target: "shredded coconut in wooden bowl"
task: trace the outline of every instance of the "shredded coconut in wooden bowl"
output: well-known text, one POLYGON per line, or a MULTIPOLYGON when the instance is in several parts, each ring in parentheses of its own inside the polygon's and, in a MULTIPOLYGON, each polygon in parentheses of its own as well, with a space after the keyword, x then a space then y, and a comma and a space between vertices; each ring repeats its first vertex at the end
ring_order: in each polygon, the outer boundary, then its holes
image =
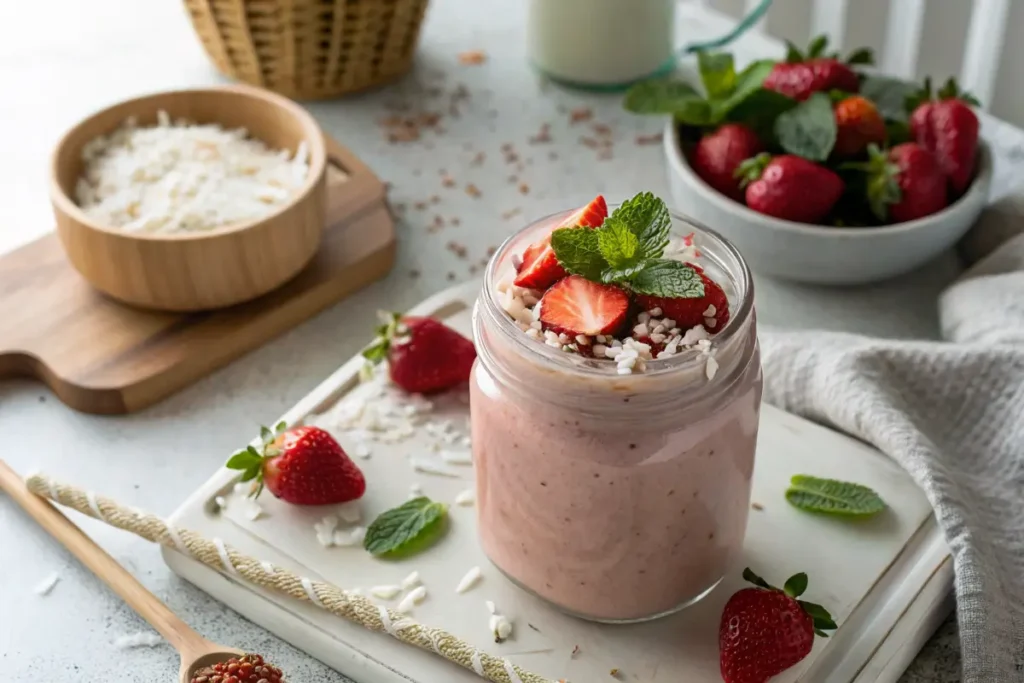
POLYGON ((110 134, 93 139, 82 148, 84 170, 76 185, 76 201, 91 218, 106 226, 144 233, 200 232, 266 217, 289 201, 308 178, 308 146, 302 141, 293 156, 286 150, 273 150, 259 140, 251 138, 245 129, 228 130, 216 124, 197 124, 182 120, 171 121, 166 112, 160 111, 156 126, 139 127, 133 118, 110 134))

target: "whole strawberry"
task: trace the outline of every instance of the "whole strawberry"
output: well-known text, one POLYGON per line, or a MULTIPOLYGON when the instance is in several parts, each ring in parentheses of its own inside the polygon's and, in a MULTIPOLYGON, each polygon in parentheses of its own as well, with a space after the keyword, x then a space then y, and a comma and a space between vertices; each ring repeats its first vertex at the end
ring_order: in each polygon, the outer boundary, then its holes
POLYGON ((917 143, 933 153, 947 178, 951 188, 956 195, 962 194, 970 184, 975 169, 979 132, 979 121, 971 106, 978 106, 977 100, 969 94, 960 92, 954 79, 950 79, 937 94, 937 99, 933 99, 930 80, 926 79, 923 89, 909 101, 911 110, 910 123, 911 132, 917 143))
POLYGON ((772 587, 749 569, 744 569, 743 578, 757 586, 740 590, 729 599, 723 611, 719 628, 720 672, 725 683, 766 683, 770 678, 795 665, 810 653, 815 635, 827 637, 826 631, 838 628, 824 607, 796 599, 807 589, 807 575, 802 573, 795 575, 788 580, 782 590, 772 587))
POLYGON ((739 172, 744 179, 746 205, 755 211, 778 218, 803 223, 820 223, 832 209, 845 190, 843 180, 833 171, 801 157, 793 155, 784 155, 773 157, 767 154, 761 154, 742 165, 739 172))
POLYGON ((873 145, 868 148, 869 159, 866 163, 846 164, 846 168, 864 171, 867 175, 866 187, 868 203, 876 217, 884 223, 897 223, 913 220, 936 213, 948 205, 946 178, 935 156, 919 144, 910 142, 898 145, 886 152, 873 145))
POLYGON ((241 657, 235 657, 202 669, 192 677, 191 683, 284 683, 281 670, 264 662, 263 658, 259 655, 247 654, 241 657))
POLYGON ((858 155, 865 151, 869 144, 883 144, 887 136, 885 121, 874 104, 866 98, 858 95, 846 98, 837 103, 834 108, 834 115, 837 126, 837 136, 833 151, 838 156, 849 157, 858 155))
POLYGON ((381 314, 386 320, 377 330, 377 335, 373 343, 362 354, 371 365, 387 359, 390 379, 399 387, 410 393, 431 393, 447 389, 467 382, 476 354, 473 342, 436 319, 425 317, 402 317, 396 313, 381 314))
POLYGON ((702 324, 709 332, 714 333, 722 328, 729 321, 729 307, 727 298, 721 287, 707 276, 700 267, 693 265, 698 272, 704 285, 704 296, 697 298, 674 298, 637 295, 636 299, 639 306, 648 311, 658 308, 662 310, 661 318, 669 318, 675 322, 675 326, 685 331, 702 324))
POLYGON ((763 87, 801 101, 807 99, 815 92, 825 92, 836 90, 851 93, 858 93, 860 85, 858 75, 850 66, 860 64, 873 64, 873 56, 869 49, 860 49, 851 54, 844 63, 836 54, 825 55, 827 36, 820 36, 813 41, 805 54, 790 43, 786 61, 776 64, 765 79, 763 87))
POLYGON ((698 141, 692 155, 692 164, 695 171, 708 185, 737 201, 742 201, 743 195, 740 179, 736 177, 736 172, 741 163, 763 151, 763 146, 754 131, 742 124, 730 123, 721 126, 714 131, 706 134, 698 141))
POLYGON ((261 430, 262 444, 260 449, 251 446, 233 455, 226 464, 227 468, 242 471, 240 482, 256 481, 252 496, 257 498, 265 487, 278 498, 297 505, 322 505, 342 503, 358 499, 365 493, 366 483, 363 474, 329 433, 317 427, 295 427, 288 429, 283 421, 272 430, 265 427, 261 430))

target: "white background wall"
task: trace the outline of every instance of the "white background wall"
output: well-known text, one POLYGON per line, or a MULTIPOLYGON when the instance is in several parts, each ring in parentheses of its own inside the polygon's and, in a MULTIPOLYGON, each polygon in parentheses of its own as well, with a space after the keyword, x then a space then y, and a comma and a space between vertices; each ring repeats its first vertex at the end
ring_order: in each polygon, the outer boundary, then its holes
MULTIPOLYGON (((917 74, 919 78, 929 75, 940 82, 960 71, 973 0, 927 0, 917 74)), ((1008 32, 999 62, 991 67, 998 70, 998 84, 991 102, 984 103, 993 114, 1024 128, 1024 41, 1018 40, 1018 32, 1024 28, 1024 0, 1011 0, 1005 28, 1008 32)), ((843 44, 844 51, 863 45, 871 47, 881 54, 890 3, 903 0, 849 0, 848 18, 843 44)), ((830 2, 834 0, 775 0, 768 17, 766 30, 769 34, 791 40, 799 46, 805 46, 809 40, 811 8, 815 2, 830 2)), ((746 0, 709 0, 711 6, 732 16, 743 16, 746 0)))

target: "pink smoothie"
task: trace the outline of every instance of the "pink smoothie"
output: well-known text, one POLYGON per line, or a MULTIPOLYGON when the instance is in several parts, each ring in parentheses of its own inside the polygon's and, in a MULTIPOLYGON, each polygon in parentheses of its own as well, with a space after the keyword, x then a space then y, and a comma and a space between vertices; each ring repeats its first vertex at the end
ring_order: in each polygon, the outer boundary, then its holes
POLYGON ((761 392, 761 372, 752 312, 717 350, 720 372, 710 381, 698 356, 648 364, 651 372, 623 377, 600 369, 581 368, 577 356, 563 361, 541 344, 521 345, 516 327, 505 328, 478 303, 475 326, 480 354, 471 379, 471 412, 481 543, 492 562, 518 584, 569 612, 598 620, 637 620, 655 617, 689 605, 711 590, 739 559, 748 515, 761 392))

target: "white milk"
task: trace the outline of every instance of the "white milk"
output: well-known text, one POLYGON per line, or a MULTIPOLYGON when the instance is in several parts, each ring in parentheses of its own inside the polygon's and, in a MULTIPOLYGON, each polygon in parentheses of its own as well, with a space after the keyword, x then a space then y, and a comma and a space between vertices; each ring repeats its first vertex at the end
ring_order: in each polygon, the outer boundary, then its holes
POLYGON ((611 86, 628 84, 654 74, 671 60, 674 50, 674 0, 529 0, 528 53, 535 66, 553 78, 584 86, 611 86))

